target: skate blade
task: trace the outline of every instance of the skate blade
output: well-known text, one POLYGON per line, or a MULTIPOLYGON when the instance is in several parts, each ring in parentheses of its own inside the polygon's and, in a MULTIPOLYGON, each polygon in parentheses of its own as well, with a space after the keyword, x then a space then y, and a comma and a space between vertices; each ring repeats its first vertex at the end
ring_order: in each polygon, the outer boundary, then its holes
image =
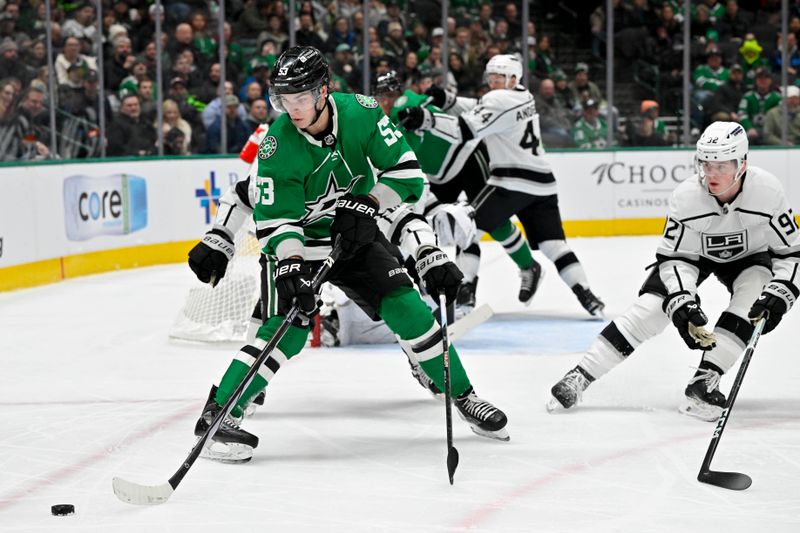
POLYGON ((212 441, 210 445, 206 445, 201 452, 200 457, 210 460, 227 464, 236 464, 248 462, 252 459, 253 453, 253 448, 244 444, 234 443, 225 443, 212 441))
POLYGON ((722 412, 722 408, 716 406, 712 406, 696 400, 687 398, 683 404, 678 407, 679 412, 685 415, 709 422, 716 422, 719 418, 722 412))
POLYGON ((505 428, 495 431, 484 430, 470 423, 471 430, 476 434, 480 436, 492 439, 501 441, 506 442, 510 441, 510 436, 505 428))
POLYGON ((545 406, 548 413, 552 413, 560 411, 564 411, 566 410, 562 405, 556 398, 551 396, 551 397, 545 406))

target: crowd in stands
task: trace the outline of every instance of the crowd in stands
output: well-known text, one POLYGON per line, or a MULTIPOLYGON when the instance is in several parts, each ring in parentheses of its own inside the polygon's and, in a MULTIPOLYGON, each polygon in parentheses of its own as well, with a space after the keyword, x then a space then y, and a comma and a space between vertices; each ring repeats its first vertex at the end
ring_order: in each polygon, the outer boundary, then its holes
MULTIPOLYGON (((95 2, 51 1, 55 102, 50 103, 44 0, 0 0, 0 160, 97 157, 101 154, 99 86, 103 82, 107 156, 157 155, 157 55, 155 17, 161 16, 164 152, 169 155, 228 152, 237 153, 258 124, 274 120, 279 115, 268 100, 269 76, 276 59, 289 42, 289 14, 284 0, 230 0, 224 6, 225 97, 219 98, 218 2, 209 0, 164 1, 162 14, 151 0, 103 0, 101 30, 97 32, 95 2), (50 154, 50 104, 56 108, 57 154, 50 154), (222 128, 226 131, 227 146, 222 147, 222 128)), ((674 144, 679 138, 665 126, 662 114, 676 115, 681 109, 683 5, 681 1, 614 0, 614 40, 617 60, 623 67, 643 60, 655 68, 658 89, 635 103, 638 113, 625 117, 609 106, 597 82, 605 79, 605 2, 585 2, 593 42, 584 62, 562 63, 551 35, 539 34, 533 20, 527 23, 527 40, 523 43, 519 2, 503 0, 452 0, 446 27, 441 27, 439 2, 432 0, 372 0, 366 19, 360 0, 297 0, 295 44, 316 46, 330 57, 333 90, 363 92, 362 65, 366 54, 372 78, 394 69, 410 87, 445 86, 465 96, 481 96, 487 89, 481 76, 487 60, 495 54, 529 52, 530 89, 535 93, 545 147, 605 147, 609 126, 618 145, 659 146, 674 144), (441 52, 445 31, 450 45, 446 56, 441 52), (364 50, 364 31, 370 44, 364 50)), ((776 88, 781 66, 779 16, 775 1, 693 1, 691 19, 693 100, 698 128, 718 118, 742 121, 753 143, 780 144, 782 95, 776 88)), ((800 68, 800 7, 793 1, 788 46, 790 143, 800 144, 800 88, 795 86, 800 68)))

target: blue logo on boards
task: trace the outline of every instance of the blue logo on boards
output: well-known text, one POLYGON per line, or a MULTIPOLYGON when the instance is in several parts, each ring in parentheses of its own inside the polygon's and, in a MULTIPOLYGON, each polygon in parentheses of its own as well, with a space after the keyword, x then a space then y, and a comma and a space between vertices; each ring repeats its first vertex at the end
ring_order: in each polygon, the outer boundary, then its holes
POLYGON ((195 189, 195 196, 200 199, 200 207, 203 208, 205 217, 205 223, 210 224, 212 219, 216 216, 217 210, 219 204, 220 190, 216 185, 216 179, 215 172, 211 170, 209 179, 204 180, 204 187, 200 189, 195 189))

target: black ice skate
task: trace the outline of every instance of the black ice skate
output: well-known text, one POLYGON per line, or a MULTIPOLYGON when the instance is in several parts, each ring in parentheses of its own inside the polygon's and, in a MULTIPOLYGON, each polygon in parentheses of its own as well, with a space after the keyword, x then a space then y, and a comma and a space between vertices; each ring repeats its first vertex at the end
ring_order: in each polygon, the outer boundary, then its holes
POLYGON ((572 288, 573 293, 575 294, 581 304, 591 315, 603 318, 603 311, 605 304, 595 295, 591 291, 588 287, 584 287, 580 284, 576 284, 572 288))
POLYGON ((412 375, 422 387, 430 393, 434 398, 443 399, 442 392, 436 385, 427 375, 419 364, 412 362, 409 358, 409 363, 412 375))
POLYGON ((499 440, 506 441, 510 440, 510 436, 505 428, 507 424, 507 418, 505 414, 489 402, 478 397, 471 386, 469 389, 453 400, 453 402, 461 418, 467 422, 474 433, 483 436, 499 440))
POLYGON ((552 397, 546 407, 548 412, 552 412, 561 407, 568 409, 576 405, 581 401, 583 393, 594 380, 594 378, 581 368, 577 366, 571 370, 557 383, 551 389, 552 397))
POLYGON ((474 310, 476 303, 476 291, 478 279, 477 276, 472 282, 462 282, 457 292, 456 301, 455 318, 457 319, 467 315, 474 310))
POLYGON ((534 261, 530 268, 526 269, 521 269, 519 273, 521 279, 520 284, 520 288, 518 296, 519 301, 528 306, 537 290, 542 278, 542 272, 541 265, 534 261))
MULTIPOLYGON (((227 415, 212 438, 206 445, 201 453, 201 457, 225 463, 236 463, 247 462, 252 458, 253 450, 258 444, 258 437, 240 428, 234 418, 227 415)), ((213 385, 207 403, 201 416, 197 421, 194 432, 197 437, 202 436, 210 426, 221 408, 215 401, 217 387, 213 385)))
POLYGON ((726 397, 719 390, 720 373, 714 369, 700 367, 685 389, 686 401, 678 408, 681 413, 711 422, 717 421, 726 403, 726 397))

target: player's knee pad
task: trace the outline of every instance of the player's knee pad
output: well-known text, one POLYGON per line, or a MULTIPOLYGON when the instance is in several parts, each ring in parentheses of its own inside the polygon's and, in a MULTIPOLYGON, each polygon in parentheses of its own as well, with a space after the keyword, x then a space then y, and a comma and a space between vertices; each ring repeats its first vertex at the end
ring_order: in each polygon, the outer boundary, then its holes
POLYGON ((630 308, 614 321, 622 334, 630 343, 634 349, 647 340, 662 332, 670 322, 661 307, 663 298, 655 294, 645 293, 638 298, 630 308))
POLYGON ((732 284, 732 293, 730 301, 726 311, 740 317, 747 318, 750 309, 753 303, 757 300, 761 293, 765 284, 769 282, 772 277, 772 273, 764 267, 760 266, 753 266, 742 271, 732 284))

